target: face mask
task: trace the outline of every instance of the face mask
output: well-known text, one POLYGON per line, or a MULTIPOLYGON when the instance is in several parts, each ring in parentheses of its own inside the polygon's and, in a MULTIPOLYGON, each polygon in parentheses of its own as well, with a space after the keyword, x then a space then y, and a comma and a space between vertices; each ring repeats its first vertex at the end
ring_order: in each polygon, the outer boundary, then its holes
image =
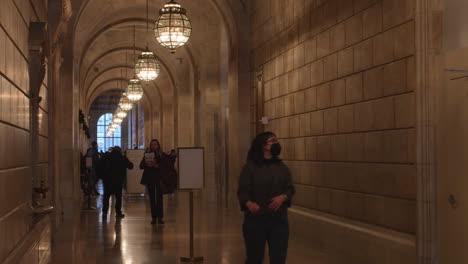
POLYGON ((281 145, 279 143, 275 143, 271 145, 271 149, 270 150, 272 155, 275 156, 279 156, 281 152, 281 145))

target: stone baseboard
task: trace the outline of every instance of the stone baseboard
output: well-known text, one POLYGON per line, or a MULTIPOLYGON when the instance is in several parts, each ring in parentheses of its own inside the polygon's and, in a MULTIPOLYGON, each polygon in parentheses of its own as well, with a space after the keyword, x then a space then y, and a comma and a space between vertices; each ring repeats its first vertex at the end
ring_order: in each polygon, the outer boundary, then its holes
POLYGON ((2 264, 17 264, 21 263, 34 264, 50 263, 51 249, 51 223, 49 215, 45 215, 39 220, 25 236, 6 259, 2 264))
POLYGON ((289 213, 291 235, 302 240, 304 244, 325 253, 327 260, 326 264, 349 264, 353 263, 366 264, 417 264, 415 236, 347 219, 295 206, 288 211, 289 213))

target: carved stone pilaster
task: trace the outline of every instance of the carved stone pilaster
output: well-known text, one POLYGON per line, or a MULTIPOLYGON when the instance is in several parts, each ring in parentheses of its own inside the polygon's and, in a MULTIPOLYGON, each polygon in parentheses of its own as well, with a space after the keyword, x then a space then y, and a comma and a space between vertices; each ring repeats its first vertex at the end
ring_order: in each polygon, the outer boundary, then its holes
POLYGON ((38 151, 39 121, 39 105, 42 98, 40 96, 40 92, 46 71, 46 48, 45 48, 47 41, 46 24, 42 22, 33 22, 30 24, 29 39, 29 55, 28 60, 30 83, 29 91, 30 101, 30 145, 31 149, 30 153, 31 169, 31 179, 33 191, 32 205, 35 212, 50 212, 51 208, 49 205, 46 211, 39 201, 39 196, 44 197, 46 191, 39 193, 37 190, 47 190, 44 185, 44 181, 39 179, 38 174, 38 151))
POLYGON ((440 74, 438 70, 441 64, 440 59, 442 28, 442 2, 439 0, 416 0, 416 68, 417 88, 416 92, 417 108, 417 159, 418 195, 417 199, 418 207, 418 227, 417 232, 418 264, 434 264, 439 263, 437 252, 438 239, 437 226, 437 184, 436 149, 436 90, 440 83, 440 74))
POLYGON ((28 57, 29 65, 30 89, 30 95, 31 101, 39 101, 39 95, 41 86, 45 76, 46 70, 46 65, 45 61, 46 55, 46 51, 45 47, 46 43, 46 28, 45 23, 41 22, 32 22, 30 26, 29 37, 29 59, 28 57))
MULTIPOLYGON (((72 6, 70 0, 61 0, 54 3, 57 5, 55 13, 51 15, 60 18, 56 21, 55 25, 51 25, 51 27, 54 26, 55 30, 52 34, 52 38, 50 42, 51 43, 50 48, 50 54, 55 55, 60 54, 61 47, 64 43, 65 37, 68 31, 68 23, 72 16, 72 6)), ((52 6, 50 9, 53 10, 52 6)))

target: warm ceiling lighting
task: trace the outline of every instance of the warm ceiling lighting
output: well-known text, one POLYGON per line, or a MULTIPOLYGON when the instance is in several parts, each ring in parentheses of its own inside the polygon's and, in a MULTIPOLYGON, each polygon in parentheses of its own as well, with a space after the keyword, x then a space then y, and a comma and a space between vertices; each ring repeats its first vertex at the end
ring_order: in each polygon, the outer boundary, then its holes
POLYGON ((138 79, 135 78, 130 80, 126 90, 125 92, 128 99, 133 102, 139 101, 142 98, 143 94, 143 89, 141 85, 141 83, 139 79, 138 79))
POLYGON ((123 94, 118 105, 118 107, 125 111, 130 111, 133 107, 133 103, 127 97, 126 93, 123 93, 123 94))
POLYGON ((155 28, 154 30, 157 41, 163 46, 170 49, 171 53, 175 53, 176 49, 186 44, 190 37, 192 29, 190 21, 186 15, 186 10, 179 4, 172 0, 169 3, 165 4, 163 8, 159 11, 160 15, 158 19, 155 24, 155 28))
POLYGON ((117 116, 115 116, 112 121, 114 123, 118 124, 122 123, 123 119, 117 116))
POLYGON ((153 52, 146 50, 148 51, 143 52, 139 55, 138 60, 135 66, 135 72, 137 76, 141 81, 148 82, 154 80, 158 77, 160 70, 160 66, 156 59, 156 57, 153 53, 153 52))
POLYGON ((127 112, 122 109, 120 108, 121 107, 117 108, 115 115, 123 119, 124 118, 127 116, 127 112))

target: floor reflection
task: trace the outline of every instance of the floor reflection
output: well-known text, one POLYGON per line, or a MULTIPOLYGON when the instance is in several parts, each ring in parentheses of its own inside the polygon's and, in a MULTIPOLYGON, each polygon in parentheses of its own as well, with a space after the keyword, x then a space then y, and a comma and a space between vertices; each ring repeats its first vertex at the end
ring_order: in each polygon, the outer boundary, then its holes
MULTIPOLYGON (((122 263, 126 264, 141 263, 175 264, 180 263, 179 258, 189 255, 189 236, 188 193, 183 192, 165 196, 165 225, 151 225, 150 209, 146 200, 139 198, 123 198, 123 212, 126 218, 116 219, 113 207, 114 199, 110 203, 110 215, 103 219, 100 210, 102 205, 101 196, 94 198, 94 204, 98 209, 94 211, 78 211, 79 217, 66 219, 54 236, 56 242, 53 247, 53 256, 52 263, 122 263), (71 232, 65 236, 63 232, 71 232)), ((242 216, 234 199, 228 209, 211 193, 204 191, 195 194, 195 255, 202 255, 205 259, 204 263, 217 264, 239 264, 244 262, 244 249, 241 228, 242 216)), ((307 259, 311 256, 319 256, 318 252, 308 249, 306 245, 291 238, 290 243, 290 256, 287 261, 294 264, 309 263, 307 259)), ((313 262, 319 264, 325 262, 313 262)), ((101 188, 98 192, 103 193, 101 188)))

